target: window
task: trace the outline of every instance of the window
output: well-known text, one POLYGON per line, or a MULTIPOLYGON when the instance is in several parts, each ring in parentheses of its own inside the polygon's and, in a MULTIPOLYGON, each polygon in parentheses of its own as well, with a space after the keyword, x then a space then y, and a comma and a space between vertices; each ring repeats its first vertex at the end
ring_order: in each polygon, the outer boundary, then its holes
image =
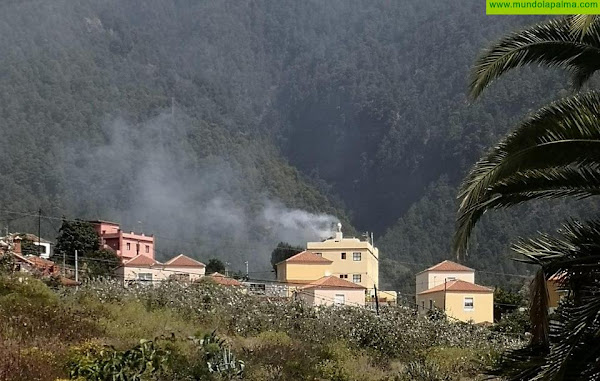
POLYGON ((141 281, 152 281, 153 279, 153 274, 151 273, 138 273, 138 275, 137 279, 141 281))
POLYGON ((432 299, 430 299, 429 302, 429 309, 432 310, 433 310, 433 305, 434 303, 432 299))
POLYGON ((425 310, 425 301, 422 301, 422 310, 425 310))
POLYGON ((126 243, 126 248, 127 250, 131 250, 131 244, 130 243, 126 243))
POLYGON ((334 304, 338 305, 342 305, 345 304, 345 295, 343 294, 335 294, 334 300, 334 304))
POLYGON ((145 252, 148 253, 150 252, 150 248, 149 245, 146 245, 145 248, 145 252))
POLYGON ((346 259, 346 253, 344 252, 342 253, 341 254, 341 259, 344 260, 346 259))
POLYGON ((356 261, 361 261, 361 253, 359 252, 354 252, 353 255, 353 260, 356 261))
POLYGON ((348 274, 341 274, 338 276, 342 279, 346 279, 348 278, 348 274))
POLYGON ((361 281, 361 274, 354 274, 353 277, 353 282, 356 283, 360 283, 361 281))
POLYGON ((474 308, 474 302, 473 297, 465 297, 464 300, 464 310, 473 310, 474 308))
POLYGON ((189 281, 190 279, 190 274, 186 273, 177 273, 171 275, 171 278, 178 281, 189 281))

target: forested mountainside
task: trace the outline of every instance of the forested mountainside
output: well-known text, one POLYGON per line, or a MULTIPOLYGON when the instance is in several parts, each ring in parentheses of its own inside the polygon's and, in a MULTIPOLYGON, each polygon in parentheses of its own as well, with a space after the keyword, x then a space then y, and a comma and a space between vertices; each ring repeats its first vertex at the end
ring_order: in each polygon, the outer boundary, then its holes
MULTIPOLYGON (((507 31, 537 21, 532 18, 486 16, 483 2, 307 1, 84 0, 79 2, 57 1, 4 1, 0 6, 0 202, 3 210, 34 211, 40 207, 46 215, 120 220, 126 228, 156 232, 161 257, 182 251, 203 259, 218 256, 239 268, 246 259, 258 270, 269 269, 268 254, 279 240, 300 241, 328 225, 334 216, 341 219, 349 232, 374 229, 384 260, 387 286, 410 288, 408 271, 448 257, 455 209, 454 190, 471 164, 524 114, 569 91, 566 77, 555 72, 524 69, 499 82, 482 99, 470 105, 466 97, 468 71, 481 48, 507 31)), ((498 272, 522 271, 506 259, 510 240, 518 234, 558 226, 556 208, 575 208, 593 213, 598 206, 590 201, 586 206, 545 204, 531 209, 526 218, 516 220, 507 213, 493 213, 478 230, 469 263, 498 272)), ((3 212, 3 218, 13 231, 37 226, 31 217, 3 212)), ((54 235, 58 221, 46 219, 43 226, 44 235, 54 235)))

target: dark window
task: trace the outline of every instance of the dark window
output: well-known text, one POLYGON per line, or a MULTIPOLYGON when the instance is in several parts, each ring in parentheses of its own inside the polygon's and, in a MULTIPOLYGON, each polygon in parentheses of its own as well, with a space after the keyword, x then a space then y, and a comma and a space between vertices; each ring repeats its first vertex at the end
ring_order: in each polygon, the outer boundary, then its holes
POLYGON ((346 259, 346 253, 344 252, 345 253, 341 253, 341 259, 344 260, 346 259))
POLYGON ((131 244, 130 243, 126 243, 126 249, 129 250, 131 249, 131 244))
POLYGON ((150 248, 149 245, 146 245, 145 248, 146 253, 149 253, 150 252, 150 248))

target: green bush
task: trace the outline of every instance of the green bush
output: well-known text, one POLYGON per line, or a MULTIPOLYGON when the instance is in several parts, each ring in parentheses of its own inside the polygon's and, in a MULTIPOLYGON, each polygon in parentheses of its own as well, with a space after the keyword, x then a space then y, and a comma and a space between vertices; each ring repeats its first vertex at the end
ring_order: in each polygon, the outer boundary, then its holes
POLYGON ((95 343, 91 343, 83 347, 75 349, 68 363, 70 378, 96 381, 126 381, 159 380, 165 370, 164 366, 170 353, 160 348, 152 341, 141 340, 138 345, 125 351, 121 351, 109 346, 102 346, 95 343))

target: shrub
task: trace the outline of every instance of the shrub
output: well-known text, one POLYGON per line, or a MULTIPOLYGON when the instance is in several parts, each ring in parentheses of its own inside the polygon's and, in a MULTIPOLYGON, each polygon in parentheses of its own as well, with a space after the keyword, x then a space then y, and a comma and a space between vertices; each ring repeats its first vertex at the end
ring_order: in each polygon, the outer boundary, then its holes
POLYGON ((95 381, 125 381, 158 380, 164 370, 164 366, 170 353, 158 347, 154 341, 141 340, 137 346, 125 351, 119 351, 109 346, 101 346, 93 341, 82 347, 75 348, 68 364, 69 372, 71 378, 95 381))

